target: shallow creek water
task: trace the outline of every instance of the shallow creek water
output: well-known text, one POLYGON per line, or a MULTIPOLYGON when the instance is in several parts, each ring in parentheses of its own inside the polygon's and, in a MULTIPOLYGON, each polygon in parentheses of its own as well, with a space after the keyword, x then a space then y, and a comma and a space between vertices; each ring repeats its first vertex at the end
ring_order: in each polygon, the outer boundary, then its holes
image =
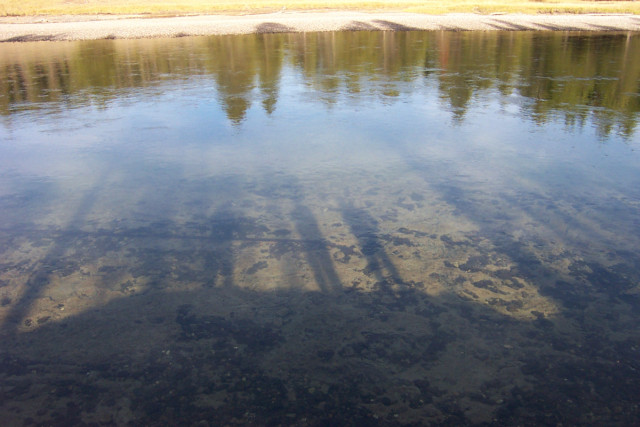
POLYGON ((0 44, 0 417, 9 425, 353 425, 632 425, 640 423, 640 88, 640 35, 564 33, 347 32, 79 42, 0 44))

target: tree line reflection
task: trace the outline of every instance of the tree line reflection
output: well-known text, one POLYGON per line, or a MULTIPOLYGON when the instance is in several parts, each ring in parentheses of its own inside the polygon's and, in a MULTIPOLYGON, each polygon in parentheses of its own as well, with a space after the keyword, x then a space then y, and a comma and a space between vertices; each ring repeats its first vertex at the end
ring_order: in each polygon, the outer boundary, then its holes
POLYGON ((252 103, 259 102, 269 115, 276 110, 284 70, 289 67, 312 93, 312 98, 332 106, 345 95, 352 99, 382 98, 387 102, 393 102, 408 94, 431 91, 434 86, 455 120, 463 120, 474 99, 490 91, 496 91, 505 103, 513 93, 523 96, 526 102, 519 102, 518 111, 541 124, 560 117, 569 126, 582 126, 591 119, 603 137, 614 132, 629 137, 634 133, 640 109, 640 34, 605 34, 508 32, 335 32, 303 34, 268 34, 144 40, 110 40, 64 43, 21 43, 0 45, 0 115, 9 116, 14 112, 35 109, 57 110, 85 105, 103 105, 134 89, 159 87, 162 83, 171 84, 195 76, 213 80, 222 106, 232 123, 241 124, 252 103))

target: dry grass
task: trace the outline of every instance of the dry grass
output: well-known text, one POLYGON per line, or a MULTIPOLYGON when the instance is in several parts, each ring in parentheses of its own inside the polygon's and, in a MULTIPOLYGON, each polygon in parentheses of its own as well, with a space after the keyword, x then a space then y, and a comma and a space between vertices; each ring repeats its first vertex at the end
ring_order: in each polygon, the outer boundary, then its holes
POLYGON ((456 12, 494 13, 499 12, 516 13, 627 13, 640 14, 640 2, 632 1, 623 1, 539 0, 535 1, 523 0, 450 0, 445 2, 433 0, 368 1, 356 0, 255 0, 249 1, 237 0, 47 0, 3 0, 0 6, 0 16, 103 14, 151 14, 155 15, 172 14, 245 14, 275 12, 283 9, 290 10, 353 10, 376 11, 400 11, 430 14, 440 14, 456 12))

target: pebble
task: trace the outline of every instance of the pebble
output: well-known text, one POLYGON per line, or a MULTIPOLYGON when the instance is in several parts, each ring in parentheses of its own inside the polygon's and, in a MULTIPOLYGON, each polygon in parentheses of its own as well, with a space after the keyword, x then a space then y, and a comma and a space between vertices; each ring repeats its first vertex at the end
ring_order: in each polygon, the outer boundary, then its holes
POLYGON ((291 32, 337 31, 365 26, 369 29, 388 30, 394 26, 401 28, 409 27, 424 30, 440 30, 450 28, 481 31, 520 28, 524 30, 599 30, 605 27, 611 30, 630 31, 640 31, 640 22, 632 15, 595 15, 585 14, 563 15, 539 15, 509 14, 494 16, 466 13, 442 15, 432 15, 409 13, 372 13, 349 11, 330 12, 293 12, 237 16, 219 15, 181 16, 170 18, 146 18, 134 15, 106 19, 89 15, 61 19, 57 17, 50 17, 48 23, 37 17, 0 17, 0 41, 59 40, 78 40, 128 38, 172 37, 187 35, 247 34, 259 32, 268 24, 269 28, 281 26, 291 32))

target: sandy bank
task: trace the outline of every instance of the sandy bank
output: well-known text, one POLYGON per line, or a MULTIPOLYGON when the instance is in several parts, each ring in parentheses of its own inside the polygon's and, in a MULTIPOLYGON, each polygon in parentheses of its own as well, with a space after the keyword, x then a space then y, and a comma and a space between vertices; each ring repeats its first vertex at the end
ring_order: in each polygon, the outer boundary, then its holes
POLYGON ((0 41, 78 40, 85 39, 167 37, 202 35, 285 32, 304 32, 350 30, 479 30, 483 31, 506 30, 640 31, 640 16, 630 15, 528 15, 512 14, 490 15, 465 14, 427 15, 403 13, 325 12, 287 12, 283 13, 237 16, 209 15, 173 17, 166 18, 137 16, 84 16, 62 17, 12 17, 0 18, 0 41))

